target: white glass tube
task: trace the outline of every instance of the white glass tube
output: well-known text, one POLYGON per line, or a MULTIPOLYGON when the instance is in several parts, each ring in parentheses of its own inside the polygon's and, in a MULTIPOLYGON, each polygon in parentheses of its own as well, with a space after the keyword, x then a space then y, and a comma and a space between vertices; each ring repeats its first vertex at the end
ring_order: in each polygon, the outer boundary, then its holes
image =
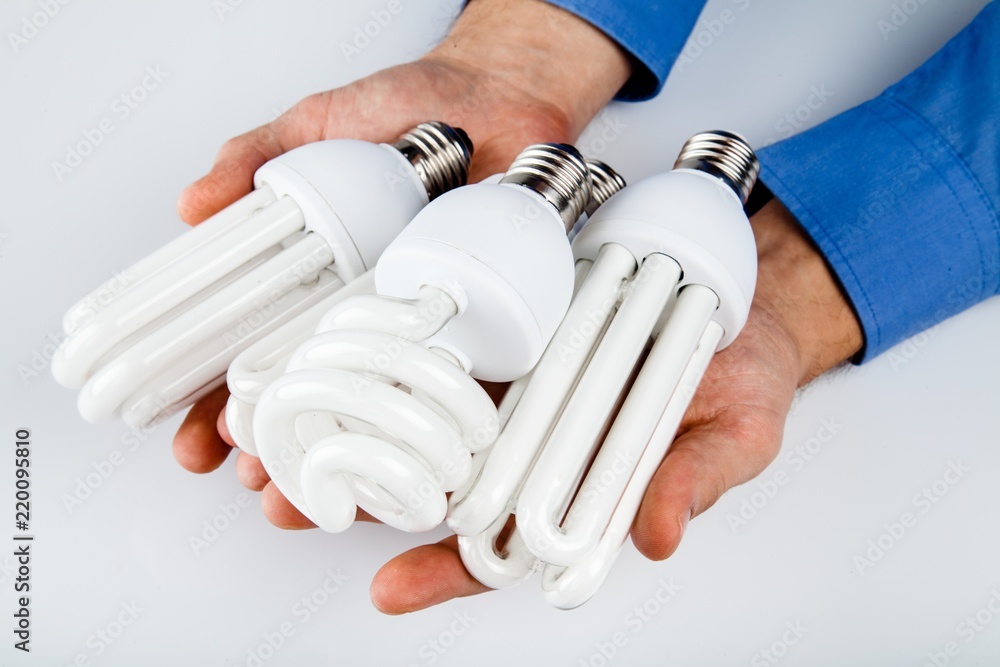
POLYGON ((340 287, 307 310, 249 346, 232 361, 227 374, 227 381, 231 394, 226 409, 226 423, 231 436, 241 450, 257 456, 253 433, 253 420, 254 408, 266 386, 278 378, 285 371, 289 359, 296 349, 315 334, 320 323, 332 308, 352 296, 374 293, 374 271, 368 271, 346 285, 338 279, 340 287))
POLYGON ((601 248, 599 256, 581 286, 566 316, 531 375, 532 380, 524 386, 524 392, 497 440, 489 450, 482 470, 467 493, 453 494, 448 520, 449 526, 459 535, 474 535, 488 529, 500 516, 511 509, 512 499, 534 463, 540 448, 558 418, 604 330, 614 314, 623 282, 635 271, 636 263, 631 253, 617 244, 608 244, 601 248))
POLYGON ((232 359, 236 356, 258 337, 265 335, 295 318, 318 302, 337 292, 345 284, 330 267, 322 271, 314 282, 297 287, 276 299, 270 318, 245 328, 243 321, 228 329, 222 334, 203 342, 198 349, 190 351, 186 359, 187 366, 178 364, 167 369, 135 391, 122 406, 121 415, 125 423, 139 425, 161 420, 190 405, 198 399, 225 383, 227 370, 232 359))
POLYGON ((274 202, 237 225, 231 225, 218 234, 160 270, 152 273, 115 297, 97 316, 61 346, 53 362, 53 372, 62 385, 75 388, 83 386, 101 358, 124 340, 199 293, 203 288, 225 277, 303 228, 302 214, 294 201, 287 197, 274 202))
POLYGON ((326 531, 337 532, 349 526, 357 505, 391 526, 410 531, 428 530, 442 522, 446 508, 445 492, 453 490, 470 475, 471 452, 493 441, 498 424, 486 420, 497 412, 488 396, 462 368, 441 353, 417 342, 435 333, 457 313, 457 305, 440 289, 424 287, 419 298, 411 301, 363 295, 340 304, 318 325, 321 331, 298 348, 288 361, 286 372, 262 393, 254 413, 254 437, 265 468, 288 499, 326 531))
POLYGON ((151 254, 131 266, 123 273, 127 281, 126 285, 117 285, 115 280, 106 282, 70 308, 64 316, 63 325, 66 331, 71 332, 86 324, 104 307, 98 297, 102 295, 119 295, 135 288, 143 282, 171 268, 186 254, 211 245, 222 235, 227 233, 238 223, 258 210, 274 202, 275 198, 272 190, 264 185, 238 200, 151 254))
MULTIPOLYGON (((613 517, 598 546, 590 555, 568 567, 549 565, 544 568, 542 585, 546 599, 556 607, 564 609, 574 608, 590 599, 607 577, 626 539, 647 488, 673 441, 681 421, 724 334, 723 328, 714 321, 708 324, 695 352, 686 367, 652 434, 615 510, 613 517)), ((658 368, 651 366, 650 374, 655 374, 658 368)))
POLYGON ((587 474, 561 526, 553 526, 553 541, 539 557, 548 561, 548 555, 558 553, 563 565, 577 562, 593 551, 606 530, 653 432, 696 350, 707 326, 718 305, 718 297, 709 289, 699 285, 691 285, 682 289, 669 316, 614 422, 587 474))
POLYGON ((679 264, 664 255, 655 254, 647 257, 631 283, 621 307, 615 316, 529 476, 519 496, 515 514, 525 542, 535 555, 548 562, 568 566, 572 561, 550 547, 561 534, 560 523, 582 474, 593 455, 600 436, 664 309, 674 293, 681 274, 679 264))
POLYGON ((316 235, 308 234, 299 241, 167 321, 118 354, 113 355, 90 379, 81 391, 78 404, 81 414, 89 421, 105 421, 114 417, 139 383, 154 378, 178 364, 188 368, 192 367, 190 356, 223 335, 226 330, 265 308, 271 310, 278 308, 277 301, 301 284, 316 281, 321 270, 332 263, 333 255, 325 241, 316 235))
POLYGON ((533 574, 539 565, 539 561, 524 544, 520 534, 515 527, 502 550, 497 548, 497 540, 511 515, 505 513, 495 523, 482 533, 472 536, 459 536, 458 541, 460 555, 467 570, 479 581, 490 588, 499 589, 511 588, 522 583, 533 574))

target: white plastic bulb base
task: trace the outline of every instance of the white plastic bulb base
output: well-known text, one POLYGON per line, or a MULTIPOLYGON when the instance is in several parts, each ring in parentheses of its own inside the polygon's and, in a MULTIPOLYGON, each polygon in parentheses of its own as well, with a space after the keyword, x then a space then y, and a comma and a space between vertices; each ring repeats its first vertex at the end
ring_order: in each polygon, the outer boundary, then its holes
POLYGON ((755 240, 743 209, 743 203, 732 189, 710 174, 690 169, 678 169, 629 185, 625 195, 613 197, 595 213, 574 240, 573 249, 576 259, 595 260, 602 245, 613 242, 623 246, 640 259, 657 252, 673 258, 682 264, 683 274, 678 288, 691 284, 709 285, 718 295, 721 305, 713 318, 725 330, 720 349, 730 345, 746 322, 756 283, 757 268, 755 240))
POLYGON ((382 295, 408 299, 415 298, 422 285, 435 286, 454 298, 460 313, 427 343, 448 350, 467 363, 469 372, 477 379, 500 382, 514 380, 526 374, 536 363, 567 308, 571 298, 574 279, 572 255, 562 219, 542 196, 517 184, 481 184, 456 190, 435 200, 389 245, 375 269, 376 290, 382 295))

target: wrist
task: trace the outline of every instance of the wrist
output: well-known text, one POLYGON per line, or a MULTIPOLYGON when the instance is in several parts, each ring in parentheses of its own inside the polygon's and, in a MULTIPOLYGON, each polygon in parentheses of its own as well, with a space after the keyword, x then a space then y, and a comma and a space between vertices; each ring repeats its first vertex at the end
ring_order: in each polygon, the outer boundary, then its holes
POLYGON ((753 307, 762 311, 786 339, 800 386, 858 353, 863 346, 863 334, 857 318, 825 261, 794 217, 778 200, 774 199, 751 218, 759 253, 758 280, 753 307))
POLYGON ((426 55, 424 59, 456 62, 500 84, 515 88, 559 117, 571 137, 577 137, 601 108, 609 102, 631 75, 631 66, 628 56, 611 38, 579 17, 541 0, 471 0, 444 41, 426 55))

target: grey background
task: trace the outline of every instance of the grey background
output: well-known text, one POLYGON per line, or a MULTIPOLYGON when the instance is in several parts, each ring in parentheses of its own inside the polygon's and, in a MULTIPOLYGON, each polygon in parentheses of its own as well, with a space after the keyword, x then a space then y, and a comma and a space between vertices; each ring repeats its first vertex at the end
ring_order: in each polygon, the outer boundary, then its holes
MULTIPOLYGON (((244 665, 266 636, 287 622, 295 631, 263 665, 770 664, 759 652, 781 641, 788 622, 808 629, 779 661, 789 665, 925 664, 951 640, 960 651, 949 665, 993 664, 1000 655, 1000 618, 968 636, 959 625, 984 608, 1000 586, 1000 545, 994 511, 1000 499, 998 299, 982 304, 862 367, 836 371, 803 390, 789 419, 784 450, 761 480, 785 470, 789 479, 746 525, 734 531, 729 520, 762 489, 755 481, 734 490, 692 525, 678 553, 666 563, 647 563, 629 546, 601 594, 577 612, 556 612, 542 601, 536 580, 516 590, 463 599, 407 617, 387 618, 371 608, 367 588, 372 575, 387 558, 427 539, 362 524, 341 535, 277 531, 262 518, 256 499, 237 484, 230 461, 216 474, 194 477, 173 464, 169 446, 177 418, 149 433, 130 433, 122 424, 94 427, 78 418, 74 393, 56 386, 46 369, 24 379, 19 369, 46 366, 63 312, 79 296, 184 230, 172 206, 182 187, 205 171, 221 141, 269 120, 301 97, 417 56, 442 35, 459 3, 403 1, 403 11, 350 63, 340 50, 385 2, 244 1, 226 12, 209 0, 144 3, 117 1, 68 3, 16 53, 7 35, 40 10, 37 1, 6 2, 0 12, 0 78, 3 82, 0 247, 3 302, 0 353, 0 499, 12 525, 14 429, 27 426, 33 433, 33 652, 28 656, 12 649, 12 548, 0 547, 1 664, 70 665, 81 656, 93 665, 244 665), (61 182, 50 165, 106 117, 115 129, 61 182), (880 560, 860 572, 856 561, 905 510, 918 519, 880 560), (63 498, 117 450, 124 460, 81 506, 68 512, 63 498), (208 548, 196 555, 188 540, 238 498, 248 504, 208 548), (114 113, 112 102, 141 82, 148 65, 168 74, 125 119, 114 113), (350 579, 305 622, 294 605, 338 569, 350 579), (970 470, 924 514, 913 500, 957 460, 970 470), (94 633, 114 622, 123 603, 141 606, 138 618, 108 647, 94 633), (837 422, 837 432, 809 462, 796 463, 795 449, 818 437, 824 419, 837 422), (665 606, 652 601, 663 579, 681 588, 665 606), (599 651, 618 631, 625 640, 609 661, 599 651), (474 620, 460 637, 451 633, 462 614, 474 620), (638 623, 634 608, 645 605, 659 612, 638 623)), ((741 131, 757 146, 787 135, 781 120, 807 102, 811 87, 826 87, 832 97, 803 121, 811 126, 874 95, 928 57, 972 18, 984 2, 909 1, 905 24, 883 35, 879 20, 890 21, 894 2, 865 0, 821 3, 712 0, 696 29, 704 44, 653 103, 611 105, 579 143, 587 154, 599 154, 632 180, 668 168, 685 136, 715 127, 741 131), (599 137, 606 124, 625 128, 608 144, 599 137)))

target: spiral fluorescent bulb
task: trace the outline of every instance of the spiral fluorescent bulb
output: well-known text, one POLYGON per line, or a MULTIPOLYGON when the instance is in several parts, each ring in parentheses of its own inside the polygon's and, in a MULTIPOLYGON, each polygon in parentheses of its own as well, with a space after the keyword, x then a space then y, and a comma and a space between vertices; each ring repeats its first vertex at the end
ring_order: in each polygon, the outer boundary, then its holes
POLYGON ((493 447, 475 456, 473 481, 452 494, 447 522, 459 536, 460 552, 469 571, 483 583, 496 589, 516 585, 542 566, 544 596, 558 608, 572 608, 588 600, 602 584, 627 537, 646 487, 667 451, 712 355, 730 344, 746 322, 756 280, 756 245, 743 206, 760 170, 754 153, 740 137, 722 131, 693 136, 684 146, 673 171, 631 185, 602 206, 574 240, 573 250, 582 279, 569 311, 528 381, 514 384, 499 410, 509 415, 493 447), (513 512, 515 528, 504 546, 498 539, 513 512), (641 359, 651 337, 654 341, 645 360, 641 359))
POLYGON ((346 139, 306 144, 266 163, 254 175, 255 190, 125 271, 130 282, 123 288, 109 282, 68 310, 63 324, 68 336, 52 362, 53 375, 64 386, 81 389, 78 405, 83 418, 96 423, 119 416, 135 427, 165 418, 221 384, 230 361, 248 345, 328 298, 373 266, 383 249, 431 199, 465 183, 472 147, 463 131, 432 121, 405 133, 393 146, 346 139))
POLYGON ((566 234, 583 212, 591 195, 589 168, 573 147, 541 144, 525 149, 501 179, 460 188, 435 200, 389 245, 373 272, 377 293, 346 299, 323 317, 314 336, 301 345, 288 360, 285 373, 269 385, 258 398, 253 417, 253 438, 262 463, 279 489, 299 510, 323 529, 337 533, 352 524, 358 506, 387 524, 412 532, 431 529, 443 520, 447 505, 445 494, 465 482, 471 469, 471 453, 492 444, 499 427, 495 405, 473 378, 506 382, 526 374, 538 360, 569 304, 574 284, 573 258, 566 234))

